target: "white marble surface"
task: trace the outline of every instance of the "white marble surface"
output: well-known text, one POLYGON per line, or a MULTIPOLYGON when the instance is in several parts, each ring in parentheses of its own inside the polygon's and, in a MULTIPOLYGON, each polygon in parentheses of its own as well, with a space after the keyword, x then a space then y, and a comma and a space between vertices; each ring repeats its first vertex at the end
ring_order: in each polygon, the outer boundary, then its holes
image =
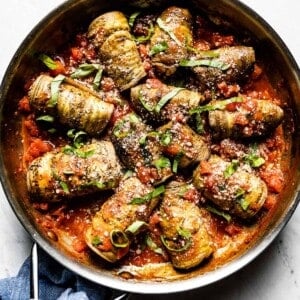
MULTIPOLYGON (((276 300, 287 299, 292 300, 300 299, 300 209, 298 208, 285 228, 271 246, 253 262, 237 273, 217 283, 201 289, 176 295, 178 299, 208 299, 261 300, 269 299, 276 300)), ((6 1, 0 0, 0 18, 1 22, 0 31, 1 46, 0 55, 0 79, 1 81, 10 60, 21 42, 36 23, 52 9, 64 1, 60 0, 12 0, 6 1)), ((30 254, 31 240, 18 221, 7 202, 0 186, 0 278, 15 276, 24 259, 30 254)), ((299 17, 300 5, 300 0, 244 0, 246 4, 258 12, 279 34, 290 49, 296 60, 300 65, 300 21, 299 17)), ((144 299, 170 299, 175 296, 150 296, 143 296, 144 299)), ((138 299, 141 297, 137 295, 131 298, 138 299)))

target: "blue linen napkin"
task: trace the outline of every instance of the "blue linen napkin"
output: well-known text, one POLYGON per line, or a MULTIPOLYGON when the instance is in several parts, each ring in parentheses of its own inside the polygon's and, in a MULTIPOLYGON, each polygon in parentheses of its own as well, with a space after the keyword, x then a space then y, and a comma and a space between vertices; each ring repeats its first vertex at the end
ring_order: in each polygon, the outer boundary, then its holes
MULTIPOLYGON (((112 299, 113 295, 115 294, 113 290, 96 284, 85 279, 68 270, 52 258, 41 249, 38 249, 39 263, 39 300, 101 300, 112 299)), ((26 300, 30 299, 30 279, 31 259, 29 256, 23 264, 16 277, 7 278, 0 280, 0 300, 26 300)))

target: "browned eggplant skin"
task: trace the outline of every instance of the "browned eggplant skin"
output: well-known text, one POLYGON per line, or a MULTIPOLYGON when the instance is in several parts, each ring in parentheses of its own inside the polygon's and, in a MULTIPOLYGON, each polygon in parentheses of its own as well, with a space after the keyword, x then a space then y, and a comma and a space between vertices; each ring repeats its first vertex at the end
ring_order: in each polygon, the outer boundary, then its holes
POLYGON ((111 189, 117 187, 122 176, 121 167, 116 156, 112 143, 108 141, 98 141, 94 140, 90 143, 85 145, 78 149, 80 151, 81 157, 74 153, 65 154, 63 149, 58 149, 48 152, 32 161, 28 168, 27 175, 27 188, 32 197, 38 201, 53 202, 68 198, 72 198, 90 194, 99 191, 111 189))
POLYGON ((179 167, 184 168, 195 164, 200 162, 200 161, 208 159, 210 152, 207 141, 203 137, 199 135, 195 132, 187 125, 172 121, 165 125, 158 128, 160 136, 167 138, 167 142, 162 140, 161 142, 163 154, 173 157, 179 157, 179 167))
POLYGON ((282 121, 284 116, 284 112, 282 108, 268 100, 251 99, 249 100, 245 99, 242 104, 237 103, 237 107, 235 111, 219 110, 210 111, 208 114, 209 125, 213 132, 214 137, 219 138, 244 138, 263 137, 271 133, 282 121), (249 107, 245 110, 245 105, 249 107))
POLYGON ((51 98, 51 82, 55 79, 50 76, 43 74, 36 78, 36 79, 31 86, 28 94, 30 103, 36 112, 40 114, 49 114, 55 117, 58 117, 58 120, 61 124, 66 125, 71 128, 82 130, 93 136, 101 134, 107 125, 111 117, 114 108, 113 104, 102 101, 99 94, 99 98, 68 83, 61 83, 56 104, 53 107, 48 104, 51 98))
POLYGON ((204 174, 201 173, 201 164, 194 170, 193 179, 193 183, 197 189, 202 192, 204 196, 215 204, 219 208, 229 213, 244 219, 249 219, 256 215, 262 207, 267 197, 267 187, 264 181, 254 174, 250 166, 242 165, 238 167, 236 171, 229 175, 225 174, 231 163, 216 155, 212 155, 208 161, 210 168, 210 173, 204 174))
MULTIPOLYGON (((211 58, 211 60, 215 60, 225 67, 223 71, 221 67, 213 67, 201 66, 193 67, 192 69, 198 79, 199 83, 211 88, 215 87, 219 83, 224 81, 227 83, 237 83, 246 79, 253 69, 255 61, 255 53, 253 47, 241 46, 233 46, 231 47, 224 47, 213 50, 216 54, 216 58, 211 58)), ((199 60, 203 59, 203 56, 199 55, 196 55, 191 58, 193 60, 199 60)))
POLYGON ((177 116, 177 120, 179 118, 184 122, 186 122, 189 116, 189 110, 195 108, 205 100, 203 95, 197 92, 185 89, 179 90, 177 94, 172 97, 158 112, 155 109, 160 100, 170 92, 174 91, 178 87, 166 85, 162 83, 158 85, 153 85, 151 81, 144 83, 131 88, 130 96, 131 102, 139 115, 147 122, 151 123, 162 124, 172 120, 177 116))
POLYGON ((154 168, 157 175, 151 183, 156 184, 160 183, 172 176, 171 165, 160 168, 155 167, 156 162, 162 158, 163 156, 159 142, 156 136, 151 135, 154 131, 150 126, 145 124, 135 113, 130 113, 119 119, 112 129, 111 139, 120 158, 125 166, 130 169, 138 172, 142 168, 154 168))
MULTIPOLYGON (((103 250, 92 244, 92 239, 96 237, 103 241, 108 238, 113 230, 121 231, 125 233, 126 229, 132 224, 137 221, 141 221, 147 223, 150 216, 153 210, 157 205, 159 200, 159 197, 152 198, 140 204, 135 204, 131 201, 136 198, 142 197, 150 193, 153 189, 151 186, 142 184, 136 177, 131 177, 126 179, 122 180, 114 195, 109 198, 102 206, 92 219, 91 225, 86 229, 85 238, 88 246, 100 256, 106 260, 113 263, 125 256, 129 250, 129 246, 122 254, 118 253, 119 248, 113 245, 112 244, 110 250, 103 250)), ((129 243, 132 241, 129 235, 129 243)), ((143 226, 141 230, 146 229, 143 226)))
POLYGON ((186 9, 174 6, 172 6, 163 11, 156 23, 154 33, 150 41, 150 49, 163 42, 167 45, 166 50, 153 55, 152 58, 152 64, 157 71, 157 72, 167 76, 174 74, 177 69, 179 62, 187 57, 188 53, 188 47, 192 47, 192 27, 191 29, 192 18, 190 12, 186 9))
POLYGON ((129 31, 129 26, 126 18, 123 13, 117 11, 113 11, 100 16, 90 24, 88 34, 92 42, 98 49, 100 59, 104 62, 106 73, 112 78, 119 89, 123 91, 137 84, 146 74, 136 45, 129 31))
POLYGON ((181 238, 180 233, 181 231, 188 235, 185 240, 186 247, 179 242, 178 246, 182 248, 175 251, 171 247, 167 247, 173 266, 178 269, 187 270, 197 266, 212 254, 213 250, 211 237, 210 237, 202 219, 201 211, 196 203, 184 199, 184 193, 191 189, 195 189, 192 184, 187 184, 183 182, 175 181, 171 181, 167 186, 159 211, 160 221, 160 225, 164 239, 170 242, 170 246, 175 247, 173 245, 176 240, 181 238))

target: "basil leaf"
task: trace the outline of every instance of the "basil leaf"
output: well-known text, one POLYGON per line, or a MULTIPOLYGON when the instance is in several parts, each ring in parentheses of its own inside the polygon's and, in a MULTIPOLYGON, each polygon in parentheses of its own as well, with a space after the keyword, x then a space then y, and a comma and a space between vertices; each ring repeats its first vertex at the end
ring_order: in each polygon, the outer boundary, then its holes
POLYGON ((168 49, 168 45, 165 41, 161 41, 163 42, 154 45, 151 49, 149 53, 149 56, 152 56, 161 52, 163 52, 167 50, 168 49))
POLYGON ((172 139, 172 132, 171 134, 170 130, 166 130, 168 131, 163 132, 160 137, 160 142, 163 146, 167 146, 171 143, 172 139))
POLYGON ((103 70, 102 68, 99 68, 93 81, 93 86, 96 91, 99 87, 101 82, 103 70))
POLYGON ((51 96, 48 102, 47 101, 47 106, 50 107, 54 107, 56 106, 59 94, 59 90, 61 83, 65 80, 65 76, 60 74, 59 73, 51 82, 50 88, 51 94, 51 96))
POLYGON ((229 214, 219 210, 211 206, 207 205, 206 208, 208 211, 212 213, 222 217, 229 223, 231 220, 232 219, 230 215, 229 214))
POLYGON ((148 32, 147 36, 142 36, 134 37, 134 40, 138 43, 142 43, 146 41, 150 40, 151 37, 154 32, 154 28, 152 24, 151 24, 148 30, 148 32))
POLYGON ((265 159, 263 157, 259 156, 259 153, 257 148, 257 144, 253 144, 251 147, 251 150, 249 154, 248 154, 244 157, 244 161, 250 165, 250 166, 254 168, 258 168, 259 167, 265 163, 265 159))
POLYGON ((144 204, 151 200, 152 199, 157 197, 165 192, 165 189, 164 185, 160 185, 162 186, 157 187, 152 191, 142 197, 137 197, 132 199, 130 203, 131 204, 144 204))
POLYGON ((250 204, 250 202, 245 199, 247 198, 242 197, 239 202, 240 204, 240 205, 245 212, 248 208, 250 204))
POLYGON ((172 169, 173 173, 177 173, 178 169, 178 167, 180 160, 184 153, 183 152, 179 152, 175 157, 173 162, 172 169))
POLYGON ((157 245, 148 234, 146 237, 146 245, 153 251, 158 254, 163 255, 163 251, 162 248, 158 247, 157 245))
POLYGON ((54 121, 54 117, 49 115, 43 115, 35 119, 38 121, 43 121, 51 123, 55 122, 54 121))
POLYGON ((236 171, 239 165, 239 161, 237 160, 232 160, 232 161, 226 168, 223 173, 225 179, 226 179, 233 175, 236 171))
POLYGON ((154 161, 153 163, 156 168, 159 169, 163 168, 167 168, 171 166, 170 160, 168 158, 164 157, 160 157, 160 158, 154 161))
POLYGON ((98 64, 81 64, 71 75, 70 77, 73 78, 82 78, 87 76, 91 74, 95 71, 100 69, 100 65, 98 64))
POLYGON ((61 187, 66 194, 69 194, 70 193, 67 183, 63 181, 59 181, 59 183, 61 187))
POLYGON ((40 54, 38 57, 38 59, 42 61, 50 70, 55 70, 57 68, 57 64, 56 63, 53 59, 48 56, 44 54, 40 54))
POLYGON ((134 222, 126 228, 125 233, 128 234, 128 233, 134 235, 136 235, 141 229, 142 228, 147 226, 147 223, 143 221, 138 220, 134 222))
POLYGON ((112 230, 110 233, 110 238, 112 245, 116 247, 117 248, 126 248, 129 244, 129 240, 126 234, 121 230, 112 230))
POLYGON ((138 15, 140 15, 140 12, 136 12, 130 15, 128 23, 130 27, 133 27, 135 21, 138 15))
POLYGON ((104 243, 100 240, 99 236, 94 236, 91 242, 93 246, 97 247, 98 246, 103 244, 104 243))
POLYGON ((179 62, 179 66, 186 67, 194 67, 201 66, 217 68, 222 70, 223 71, 224 71, 230 68, 230 65, 225 63, 218 59, 212 58, 214 59, 206 59, 194 60, 190 60, 184 59, 179 62))
POLYGON ((162 20, 163 19, 158 18, 157 21, 157 25, 158 23, 159 28, 166 32, 170 37, 171 39, 175 41, 177 45, 181 46, 182 44, 177 38, 174 33, 170 30, 162 20))
POLYGON ((143 95, 142 94, 141 89, 140 89, 138 98, 142 105, 146 110, 150 112, 154 111, 155 107, 151 107, 145 100, 143 95))
POLYGON ((159 113, 162 107, 167 104, 167 102, 171 100, 174 97, 182 90, 185 88, 179 88, 179 87, 172 90, 168 93, 162 97, 155 107, 155 112, 158 113, 159 113))
POLYGON ((219 100, 216 102, 212 104, 209 104, 192 109, 189 112, 189 114, 196 114, 208 111, 220 110, 224 110, 228 104, 236 102, 243 102, 243 98, 239 96, 240 97, 234 97, 224 100, 219 100))

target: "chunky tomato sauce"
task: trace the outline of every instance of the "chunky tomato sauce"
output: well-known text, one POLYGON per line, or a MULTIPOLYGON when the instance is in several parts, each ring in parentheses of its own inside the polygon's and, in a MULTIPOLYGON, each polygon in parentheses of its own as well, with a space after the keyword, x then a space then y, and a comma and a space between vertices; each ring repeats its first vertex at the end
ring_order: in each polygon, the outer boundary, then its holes
MULTIPOLYGON (((280 195, 286 185, 286 171, 283 161, 283 156, 289 147, 288 142, 285 138, 283 124, 280 124, 275 131, 269 134, 267 138, 258 141, 258 147, 265 163, 254 171, 266 183, 268 191, 267 197, 262 209, 249 224, 233 216, 230 221, 218 214, 205 209, 204 214, 208 231, 213 238, 215 249, 225 249, 231 241, 237 244, 230 250, 224 250, 226 255, 216 254, 215 259, 215 265, 244 250, 251 241, 268 223, 276 209, 280 195)), ((104 194, 97 194, 85 198, 55 203, 44 202, 37 199, 28 200, 33 209, 34 215, 42 231, 54 242, 58 244, 76 258, 81 259, 96 259, 86 244, 82 234, 87 226, 91 224, 91 219, 111 193, 106 191, 104 194)), ((56 127, 56 131, 51 131, 49 125, 37 120, 37 115, 30 105, 27 92, 34 78, 29 78, 25 88, 25 95, 19 102, 18 113, 22 114, 22 135, 24 150, 22 161, 22 170, 25 175, 28 165, 35 159, 52 150, 67 144, 67 140, 60 126, 56 127)), ((264 69, 264 62, 256 61, 253 71, 245 83, 231 83, 224 81, 217 84, 216 91, 206 88, 200 92, 209 100, 215 92, 220 98, 235 97, 242 93, 245 97, 267 99, 282 107, 286 105, 275 90, 280 87, 273 87, 269 81, 264 69)), ((163 246, 160 238, 161 234, 158 216, 155 212, 149 220, 149 230, 147 234, 137 238, 130 247, 128 255, 120 261, 118 265, 128 265, 143 266, 150 263, 158 263, 169 262, 167 251, 157 251, 163 246), (147 236, 157 247, 150 247, 145 241, 147 236)), ((89 62, 95 63, 99 60, 96 49, 87 37, 86 32, 80 32, 62 52, 56 53, 49 53, 57 66, 50 70, 41 64, 41 72, 53 76, 60 74, 68 75, 81 64, 89 62)), ((223 32, 216 26, 203 17, 196 16, 193 26, 194 47, 198 50, 208 50, 226 46, 233 46, 238 45, 242 42, 230 32, 223 32)), ((245 147, 242 141, 230 139, 214 140, 210 132, 206 132, 206 138, 211 142, 210 149, 212 153, 229 160, 234 159, 245 147)), ((151 64, 149 45, 142 43, 137 46, 147 76, 148 84, 155 88, 160 88, 163 80, 156 73, 151 64)), ((107 101, 114 104, 114 110, 108 126, 110 129, 123 116, 134 110, 129 103, 116 104, 113 97, 107 101)), ((146 15, 137 20, 132 32, 137 36, 144 36, 148 34, 148 28, 149 20, 153 20, 154 15, 146 15)), ((141 166, 138 170, 138 177, 144 184, 157 179, 157 169, 141 166)), ((207 200, 198 192, 190 190, 182 196, 185 200, 206 206, 207 200)), ((229 112, 238 112, 241 108, 249 111, 253 110, 254 102, 249 101, 245 104, 238 102, 229 103, 226 108, 229 112)), ((116 90, 115 82, 109 77, 104 75, 101 80, 99 89, 107 92, 116 90)), ((201 161, 201 175, 208 176, 213 171, 209 161, 201 161)), ((250 121, 241 114, 235 117, 235 123, 244 126, 250 121)), ((166 151, 171 156, 179 152, 176 146, 169 146, 166 151)), ((188 89, 197 89, 196 81, 190 80, 188 84, 188 89)), ((85 84, 91 84, 91 78, 80 79, 85 84)), ((100 245, 102 250, 111 247, 109 243, 100 245)), ((180 122, 183 117, 179 114, 173 117, 180 122)), ((258 115, 254 117, 259 120, 262 116, 258 115)), ((212 187, 218 183, 211 181, 212 187)))

